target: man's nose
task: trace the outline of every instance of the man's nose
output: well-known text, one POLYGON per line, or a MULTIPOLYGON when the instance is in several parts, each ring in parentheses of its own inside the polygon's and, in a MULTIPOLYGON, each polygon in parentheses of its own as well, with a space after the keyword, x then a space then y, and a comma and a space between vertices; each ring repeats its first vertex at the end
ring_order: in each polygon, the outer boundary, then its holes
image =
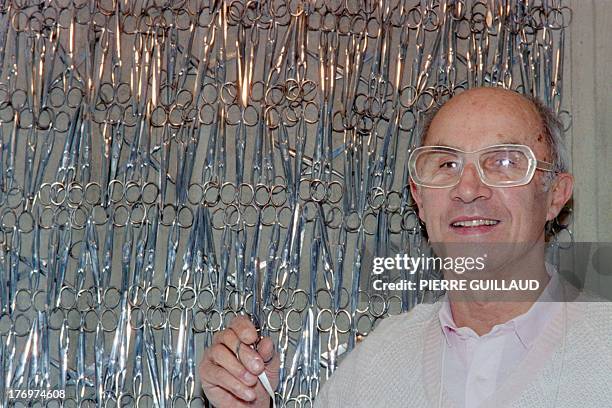
POLYGON ((475 164, 473 163, 467 163, 464 168, 461 176, 457 185, 452 188, 452 195, 453 199, 457 199, 467 203, 472 202, 480 198, 482 199, 486 199, 490 198, 492 191, 490 187, 483 183, 481 179, 475 164))

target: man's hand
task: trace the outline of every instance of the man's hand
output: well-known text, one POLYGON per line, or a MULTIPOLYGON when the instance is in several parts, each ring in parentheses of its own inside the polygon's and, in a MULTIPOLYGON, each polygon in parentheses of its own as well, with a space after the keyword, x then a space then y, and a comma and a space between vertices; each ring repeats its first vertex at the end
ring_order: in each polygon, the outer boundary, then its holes
POLYGON ((258 343, 256 351, 251 347, 258 339, 256 328, 246 316, 237 316, 231 322, 228 328, 215 334, 212 346, 205 350, 199 368, 203 389, 209 401, 217 408, 233 407, 270 407, 270 397, 259 380, 258 375, 265 371, 273 389, 277 387, 279 380, 280 359, 272 341, 269 337, 264 338, 258 343))

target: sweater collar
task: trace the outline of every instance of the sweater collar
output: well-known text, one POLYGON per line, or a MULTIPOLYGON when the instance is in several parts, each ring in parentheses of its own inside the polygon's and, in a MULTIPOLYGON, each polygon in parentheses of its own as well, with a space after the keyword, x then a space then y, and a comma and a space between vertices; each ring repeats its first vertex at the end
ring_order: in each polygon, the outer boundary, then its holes
POLYGON ((532 305, 528 311, 502 324, 495 325, 490 332, 480 337, 475 331, 468 327, 456 327, 449 301, 446 294, 442 300, 442 304, 438 316, 440 323, 447 345, 450 347, 470 338, 478 339, 503 335, 511 333, 517 337, 526 350, 531 346, 541 330, 559 305, 558 301, 560 298, 561 289, 558 274, 555 267, 547 263, 546 270, 550 277, 549 281, 537 300, 532 305))

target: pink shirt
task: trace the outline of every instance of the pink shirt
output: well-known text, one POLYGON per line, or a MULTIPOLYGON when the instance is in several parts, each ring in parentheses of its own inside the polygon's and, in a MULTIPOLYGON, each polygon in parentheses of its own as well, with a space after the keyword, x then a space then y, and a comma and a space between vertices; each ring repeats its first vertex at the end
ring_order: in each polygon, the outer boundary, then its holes
POLYGON ((494 326, 489 333, 479 337, 470 327, 457 327, 454 322, 449 302, 445 300, 438 315, 445 338, 442 381, 444 389, 457 407, 473 408, 477 407, 500 386, 516 366, 520 363, 548 320, 562 304, 552 300, 559 289, 559 279, 555 270, 547 264, 547 272, 552 277, 538 299, 527 312, 505 323, 494 326))

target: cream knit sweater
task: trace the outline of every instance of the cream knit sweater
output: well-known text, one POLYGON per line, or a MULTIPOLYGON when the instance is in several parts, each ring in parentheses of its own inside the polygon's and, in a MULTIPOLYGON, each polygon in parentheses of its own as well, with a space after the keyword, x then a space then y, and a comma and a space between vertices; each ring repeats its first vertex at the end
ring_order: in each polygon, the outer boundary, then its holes
MULTIPOLYGON (((329 380, 323 385, 314 405, 316 407, 379 407, 384 408, 407 407, 423 408, 436 407, 452 408, 441 381, 442 354, 444 338, 438 316, 441 303, 418 305, 407 313, 385 319, 370 335, 349 354, 329 380)), ((575 302, 563 303, 559 313, 552 317, 517 368, 502 385, 481 407, 570 408, 595 408, 612 407, 612 304, 605 302, 575 302)), ((582 295, 577 300, 589 300, 582 295)))

